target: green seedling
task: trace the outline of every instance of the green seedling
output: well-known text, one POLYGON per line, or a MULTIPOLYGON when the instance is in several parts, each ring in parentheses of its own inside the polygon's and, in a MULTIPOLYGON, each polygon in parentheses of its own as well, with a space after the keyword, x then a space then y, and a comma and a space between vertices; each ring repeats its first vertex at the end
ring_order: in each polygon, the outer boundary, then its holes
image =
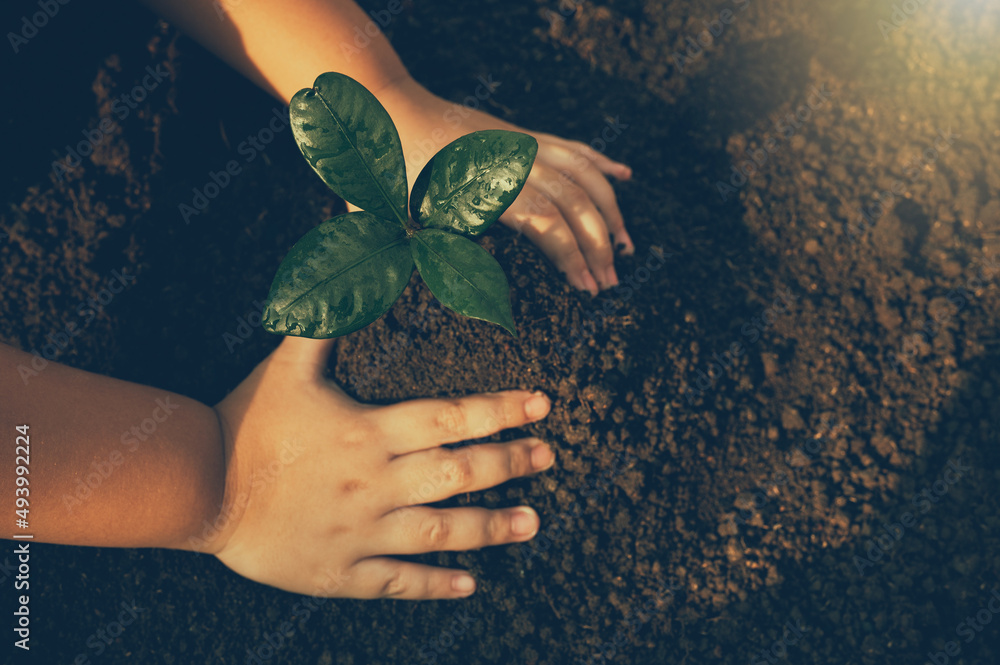
POLYGON ((373 322, 389 309, 409 282, 414 266, 435 297, 458 314, 495 323, 516 336, 507 279, 501 267, 490 254, 470 239, 485 232, 518 196, 529 174, 537 151, 537 141, 526 134, 500 130, 479 131, 461 137, 439 151, 421 171, 409 196, 400 137, 388 113, 365 87, 345 75, 330 72, 319 76, 312 87, 297 92, 290 104, 291 124, 296 142, 309 164, 335 193, 362 210, 332 217, 304 235, 291 249, 278 268, 267 299, 263 326, 272 333, 320 339, 347 335, 373 322))

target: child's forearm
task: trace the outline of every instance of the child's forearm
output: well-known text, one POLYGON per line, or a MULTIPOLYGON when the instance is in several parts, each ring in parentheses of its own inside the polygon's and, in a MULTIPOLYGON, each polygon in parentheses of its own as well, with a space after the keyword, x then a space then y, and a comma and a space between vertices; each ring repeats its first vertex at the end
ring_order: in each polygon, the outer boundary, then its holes
POLYGON ((336 71, 350 75, 376 94, 388 84, 408 76, 405 67, 375 23, 352 0, 290 0, 277 4, 261 0, 143 0, 150 8, 176 25, 226 62, 286 104, 298 90, 310 86, 321 72, 336 71), (356 26, 368 42, 360 41, 356 26))
POLYGON ((29 532, 37 541, 76 545, 189 548, 188 538, 205 530, 204 522, 212 523, 220 511, 225 485, 225 464, 222 435, 216 412, 210 407, 177 394, 82 371, 52 362, 33 365, 31 355, 0 343, 0 439, 5 445, 0 467, 0 502, 13 508, 16 489, 15 438, 21 434, 14 428, 27 424, 30 439, 29 492, 20 492, 29 499, 29 532))

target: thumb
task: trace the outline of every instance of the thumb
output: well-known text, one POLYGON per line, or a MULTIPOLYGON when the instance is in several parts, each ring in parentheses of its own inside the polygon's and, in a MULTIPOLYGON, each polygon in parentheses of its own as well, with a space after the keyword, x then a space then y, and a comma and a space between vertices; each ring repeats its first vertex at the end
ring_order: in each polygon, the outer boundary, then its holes
POLYGON ((323 380, 328 360, 335 343, 335 339, 314 339, 292 336, 286 336, 275 352, 282 362, 298 367, 303 373, 305 379, 318 381, 323 380))

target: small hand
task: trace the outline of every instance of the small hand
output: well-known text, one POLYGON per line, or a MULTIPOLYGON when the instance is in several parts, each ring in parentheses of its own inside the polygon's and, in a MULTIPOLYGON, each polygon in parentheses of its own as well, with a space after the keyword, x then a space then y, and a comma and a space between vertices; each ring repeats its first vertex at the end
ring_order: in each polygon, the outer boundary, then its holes
POLYGON ((464 492, 478 491, 549 468, 555 460, 551 447, 533 438, 447 449, 441 445, 481 437, 544 418, 551 406, 547 397, 525 391, 511 391, 449 399, 420 399, 382 407, 357 403, 323 375, 332 342, 289 337, 216 407, 226 440, 227 458, 226 504, 217 522, 220 532, 206 547, 231 569, 248 578, 286 590, 305 594, 362 598, 439 599, 467 597, 476 587, 468 573, 401 561, 388 557, 446 550, 456 551, 530 540, 539 528, 539 516, 527 506, 495 510, 470 507, 441 509, 424 506, 464 492))
POLYGON ((631 178, 631 168, 614 161, 584 143, 567 140, 548 134, 529 131, 465 106, 454 104, 435 96, 408 77, 376 93, 393 118, 400 134, 410 187, 425 164, 437 150, 463 135, 485 129, 503 129, 531 134, 539 142, 539 149, 529 178, 517 199, 499 220, 524 233, 563 271, 569 284, 592 293, 618 285, 612 241, 627 255, 635 251, 607 175, 623 181, 631 178))

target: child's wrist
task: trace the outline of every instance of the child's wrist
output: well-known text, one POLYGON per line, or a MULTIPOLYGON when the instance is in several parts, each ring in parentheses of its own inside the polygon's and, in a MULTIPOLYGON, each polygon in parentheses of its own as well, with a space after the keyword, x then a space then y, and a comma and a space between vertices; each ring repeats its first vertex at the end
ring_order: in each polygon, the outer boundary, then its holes
POLYGON ((238 491, 234 486, 237 475, 231 467, 234 462, 231 432, 222 413, 216 407, 208 407, 211 411, 215 421, 214 434, 206 442, 206 452, 214 458, 220 460, 220 470, 209 487, 205 487, 206 502, 196 508, 198 524, 193 524, 181 541, 173 543, 168 547, 209 554, 215 554, 222 549, 229 538, 233 526, 239 521, 241 506, 234 499, 238 491))

